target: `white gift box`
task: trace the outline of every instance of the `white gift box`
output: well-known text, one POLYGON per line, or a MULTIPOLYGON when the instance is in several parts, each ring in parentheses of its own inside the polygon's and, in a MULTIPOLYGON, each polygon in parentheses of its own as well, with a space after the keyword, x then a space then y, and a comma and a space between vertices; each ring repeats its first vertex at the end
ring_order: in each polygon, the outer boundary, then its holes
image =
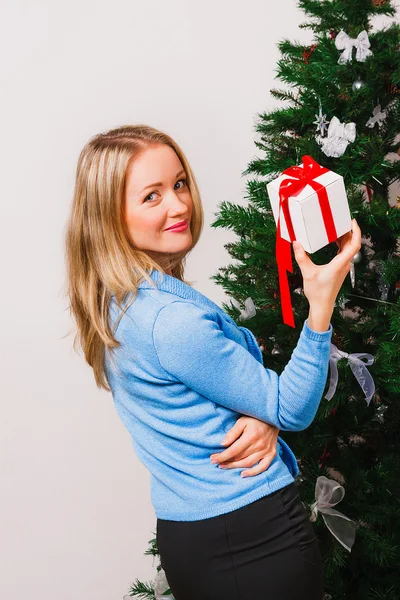
MULTIPOLYGON (((322 215, 317 193, 308 183, 301 192, 288 198, 288 206, 296 238, 308 253, 313 253, 327 245, 329 242, 322 215)), ((338 238, 351 230, 351 217, 343 177, 332 171, 328 171, 316 177, 314 181, 323 185, 326 189, 338 238)), ((282 175, 267 184, 267 188, 276 224, 278 223, 279 199, 279 191, 281 182, 286 179, 297 179, 289 175, 282 175)), ((281 209, 280 222, 281 238, 291 242, 283 212, 281 209)), ((299 165, 302 169, 304 165, 299 165)))

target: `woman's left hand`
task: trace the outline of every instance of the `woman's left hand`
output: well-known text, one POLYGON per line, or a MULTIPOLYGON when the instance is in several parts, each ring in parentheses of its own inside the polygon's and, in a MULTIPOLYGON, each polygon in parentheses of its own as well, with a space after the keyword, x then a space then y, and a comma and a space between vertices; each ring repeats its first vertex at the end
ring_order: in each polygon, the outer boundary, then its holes
POLYGON ((243 416, 238 419, 233 427, 229 430, 224 439, 224 445, 231 444, 229 448, 219 453, 210 455, 211 461, 215 464, 219 463, 220 468, 231 468, 250 467, 256 463, 256 466, 241 473, 241 477, 253 476, 267 470, 267 469, 276 455, 276 447, 279 430, 278 428, 252 417, 247 416, 243 416))

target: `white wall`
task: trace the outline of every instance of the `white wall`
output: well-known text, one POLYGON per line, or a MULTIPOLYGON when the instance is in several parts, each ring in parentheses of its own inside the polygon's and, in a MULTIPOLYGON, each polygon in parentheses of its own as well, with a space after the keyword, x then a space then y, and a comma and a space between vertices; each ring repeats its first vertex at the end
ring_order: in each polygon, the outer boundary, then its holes
POLYGON ((205 210, 205 232, 188 262, 187 277, 195 282, 195 287, 220 304, 226 297, 222 289, 208 279, 231 260, 223 245, 236 238, 230 233, 208 227, 222 199, 244 204, 245 180, 240 174, 257 152, 253 130, 255 115, 273 106, 268 89, 281 83, 273 80, 278 53, 276 43, 283 38, 311 41, 311 33, 297 29, 303 19, 294 0, 218 0, 184 1, 72 0, 64 3, 47 0, 3 0, 1 20, 2 81, 1 176, 2 336, 2 431, 0 516, 1 563, 0 596, 9 600, 117 600, 127 593, 131 581, 154 579, 157 564, 144 554, 157 522, 150 502, 149 475, 135 456, 129 436, 114 410, 111 395, 97 389, 90 369, 72 349, 72 335, 64 337, 72 327, 64 297, 64 230, 72 195, 76 163, 80 150, 92 134, 126 123, 147 123, 166 131, 183 146, 198 178, 205 210))

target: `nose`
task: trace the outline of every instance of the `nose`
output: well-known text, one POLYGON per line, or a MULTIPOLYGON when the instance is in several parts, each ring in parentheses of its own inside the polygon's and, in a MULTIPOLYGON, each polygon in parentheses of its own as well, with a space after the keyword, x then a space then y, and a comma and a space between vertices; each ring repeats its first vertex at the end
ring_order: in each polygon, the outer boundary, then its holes
POLYGON ((188 212, 188 208, 187 204, 181 199, 178 193, 172 191, 168 197, 168 210, 172 212, 172 214, 179 214, 184 213, 184 215, 188 212))

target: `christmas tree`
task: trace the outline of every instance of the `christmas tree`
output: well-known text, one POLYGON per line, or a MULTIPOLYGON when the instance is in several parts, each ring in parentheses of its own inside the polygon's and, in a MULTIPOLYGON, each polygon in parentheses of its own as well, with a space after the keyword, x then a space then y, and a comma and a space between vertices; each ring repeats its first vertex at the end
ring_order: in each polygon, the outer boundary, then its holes
MULTIPOLYGON (((379 31, 373 31, 371 19, 376 15, 396 16, 396 9, 389 0, 300 0, 298 4, 308 19, 301 27, 312 29, 314 40, 308 47, 285 40, 278 44, 282 55, 277 66, 277 74, 285 89, 271 89, 272 96, 281 102, 277 109, 258 115, 255 129, 261 136, 255 144, 262 155, 250 162, 243 175, 254 175, 246 182, 247 206, 222 201, 212 227, 234 231, 239 240, 224 246, 234 261, 212 277, 233 301, 223 309, 239 324, 248 327, 255 335, 263 352, 264 366, 280 374, 290 358, 310 306, 302 290, 301 272, 295 261, 288 276, 296 328, 283 324, 276 257, 276 224, 266 186, 286 169, 300 163, 303 156, 310 156, 322 166, 343 176, 352 217, 356 218, 363 234, 362 250, 355 256, 352 277, 346 278, 337 300, 331 322, 333 327, 332 343, 337 349, 338 382, 334 392, 323 398, 314 421, 306 431, 280 434, 297 455, 300 471, 298 482, 302 501, 309 512, 319 539, 324 561, 326 600, 400 600, 400 383, 397 360, 400 349, 400 251, 399 247, 400 207, 389 202, 390 187, 400 180, 399 139, 400 105, 400 27, 396 22, 379 31), (325 514, 316 503, 316 484, 319 477, 325 477, 343 487, 345 494, 336 508, 356 527, 355 540, 348 549, 332 534, 325 514), (362 370, 357 353, 364 353, 373 357, 362 370)), ((326 264, 336 255, 337 247, 334 242, 312 254, 313 263, 326 264)), ((164 597, 137 581, 129 595, 144 598, 164 597)))

